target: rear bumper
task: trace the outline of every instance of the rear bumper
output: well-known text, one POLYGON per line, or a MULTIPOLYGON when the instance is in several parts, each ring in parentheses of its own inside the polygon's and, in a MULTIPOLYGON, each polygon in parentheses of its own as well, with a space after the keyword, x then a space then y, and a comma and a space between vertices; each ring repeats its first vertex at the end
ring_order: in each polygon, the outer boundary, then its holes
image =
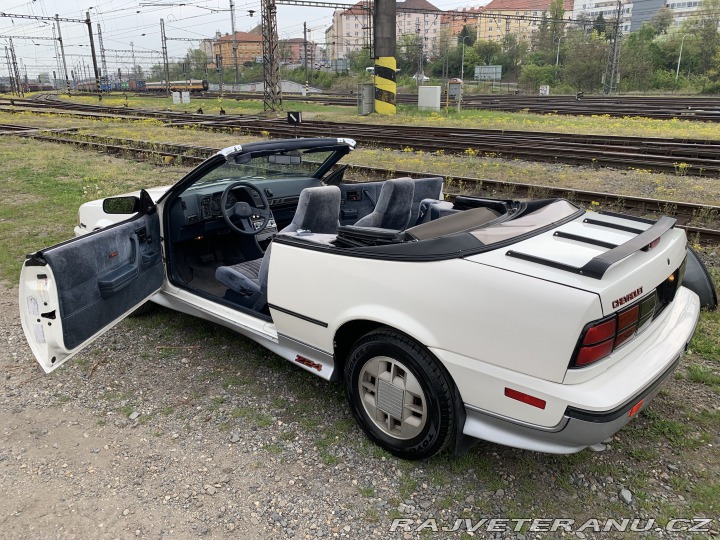
POLYGON ((463 433, 469 436, 520 448, 548 453, 567 454, 577 452, 593 444, 601 442, 614 434, 630 421, 635 415, 649 404, 658 392, 661 386, 674 372, 679 364, 681 355, 678 355, 670 367, 649 386, 616 409, 601 412, 584 410, 574 407, 568 407, 560 423, 552 428, 547 428, 522 423, 493 415, 466 405, 466 418, 463 433))
POLYGON ((664 314, 664 322, 656 330, 656 335, 630 352, 628 357, 589 379, 575 384, 558 384, 536 379, 529 384, 525 377, 520 386, 510 373, 504 380, 494 379, 494 385, 506 385, 548 401, 545 411, 521 403, 511 410, 512 414, 503 413, 502 408, 509 402, 501 396, 490 402, 490 406, 481 406, 471 403, 473 396, 465 396, 466 423, 458 429, 465 435, 519 448, 550 453, 573 453, 593 444, 601 442, 618 431, 651 402, 661 387, 673 374, 693 334, 699 315, 699 301, 697 295, 685 288, 680 288, 672 305, 664 314), (553 412, 554 416, 536 419, 551 420, 542 424, 529 415, 553 412))

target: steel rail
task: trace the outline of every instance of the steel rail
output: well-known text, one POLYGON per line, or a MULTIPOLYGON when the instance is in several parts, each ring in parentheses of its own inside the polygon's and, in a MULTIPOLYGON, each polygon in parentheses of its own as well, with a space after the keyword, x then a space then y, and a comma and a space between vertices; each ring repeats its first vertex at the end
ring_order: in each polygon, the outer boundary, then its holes
MULTIPOLYGON (((477 196, 508 198, 524 198, 553 197, 566 198, 586 205, 608 207, 636 215, 651 216, 670 214, 677 218, 679 225, 703 242, 716 244, 720 242, 720 231, 692 225, 692 220, 699 216, 720 221, 720 207, 716 206, 622 195, 552 186, 508 182, 468 177, 444 176, 446 195, 453 197, 456 186, 467 186, 470 193, 477 196)), ((69 133, 29 133, 17 132, 18 135, 42 141, 69 144, 113 154, 122 157, 129 156, 168 163, 168 157, 174 162, 186 162, 198 164, 217 152, 217 148, 100 136, 69 133)), ((431 176, 437 173, 419 171, 389 170, 379 167, 351 165, 347 171, 356 178, 347 180, 361 183, 363 177, 373 179, 403 176, 431 176)))
MULTIPOLYGON (((117 107, 112 108, 52 101, 39 106, 41 110, 93 117, 97 115, 124 118, 153 118, 168 122, 171 126, 259 134, 268 134, 273 137, 318 136, 333 137, 340 133, 366 145, 450 153, 511 158, 597 167, 603 166, 633 168, 674 173, 683 175, 720 176, 720 141, 656 138, 628 137, 453 128, 447 128, 318 122, 306 122, 298 126, 289 126, 282 120, 257 116, 229 116, 193 114, 170 111, 150 111, 117 107)), ((35 101, 27 100, 7 106, 0 99, 0 110, 14 110, 19 106, 25 110, 34 110, 35 101)))

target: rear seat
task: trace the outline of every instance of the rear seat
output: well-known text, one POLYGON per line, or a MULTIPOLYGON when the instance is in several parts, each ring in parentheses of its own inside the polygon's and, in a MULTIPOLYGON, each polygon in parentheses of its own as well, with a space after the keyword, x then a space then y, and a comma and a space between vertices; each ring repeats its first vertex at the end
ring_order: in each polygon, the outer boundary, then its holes
POLYGON ((428 177, 424 178, 413 179, 415 189, 411 211, 410 224, 412 225, 417 222, 419 215, 422 200, 432 199, 436 200, 442 198, 442 194, 443 178, 439 177, 428 177))
POLYGON ((415 223, 417 225, 438 219, 438 218, 463 211, 455 208, 452 202, 432 199, 425 199, 420 202, 418 217, 415 223))

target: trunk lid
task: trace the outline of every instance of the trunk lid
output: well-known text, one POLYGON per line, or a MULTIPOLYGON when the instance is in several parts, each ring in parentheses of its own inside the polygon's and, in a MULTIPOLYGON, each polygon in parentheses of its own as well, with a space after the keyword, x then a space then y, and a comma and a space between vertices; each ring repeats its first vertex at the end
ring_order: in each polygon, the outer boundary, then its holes
MULTIPOLYGON (((575 219, 528 238, 525 234, 517 243, 468 257, 467 261, 496 267, 594 293, 599 296, 604 314, 610 314, 636 299, 652 292, 681 266, 686 257, 687 243, 684 231, 673 228, 675 220, 666 216, 655 222, 617 214, 587 212, 575 219)), ((525 218, 521 217, 507 224, 514 227, 525 218)))

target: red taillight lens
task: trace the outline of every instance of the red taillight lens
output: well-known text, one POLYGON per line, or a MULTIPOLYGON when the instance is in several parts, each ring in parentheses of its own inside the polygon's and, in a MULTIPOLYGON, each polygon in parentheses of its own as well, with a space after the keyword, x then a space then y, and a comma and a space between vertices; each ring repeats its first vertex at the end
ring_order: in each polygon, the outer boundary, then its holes
POLYGON ((618 313, 618 329, 622 331, 624 329, 633 324, 636 324, 639 318, 640 306, 638 303, 637 305, 618 313))
POLYGON ((651 295, 629 307, 605 319, 592 323, 585 328, 578 345, 578 347, 569 367, 574 368, 584 367, 603 359, 624 343, 634 337, 643 326, 652 319, 656 311, 657 295, 654 290, 651 295))
POLYGON ((593 363, 609 355, 613 351, 614 341, 612 338, 602 343, 590 346, 584 346, 579 349, 574 365, 574 367, 582 367, 593 363))
POLYGON ((615 336, 616 330, 616 320, 614 316, 613 318, 590 327, 586 331, 583 340, 583 345, 593 345, 611 338, 615 336))
POLYGON ((637 325, 632 325, 632 326, 618 333, 618 334, 615 340, 615 348, 619 347, 622 344, 634 336, 637 330, 637 325))

